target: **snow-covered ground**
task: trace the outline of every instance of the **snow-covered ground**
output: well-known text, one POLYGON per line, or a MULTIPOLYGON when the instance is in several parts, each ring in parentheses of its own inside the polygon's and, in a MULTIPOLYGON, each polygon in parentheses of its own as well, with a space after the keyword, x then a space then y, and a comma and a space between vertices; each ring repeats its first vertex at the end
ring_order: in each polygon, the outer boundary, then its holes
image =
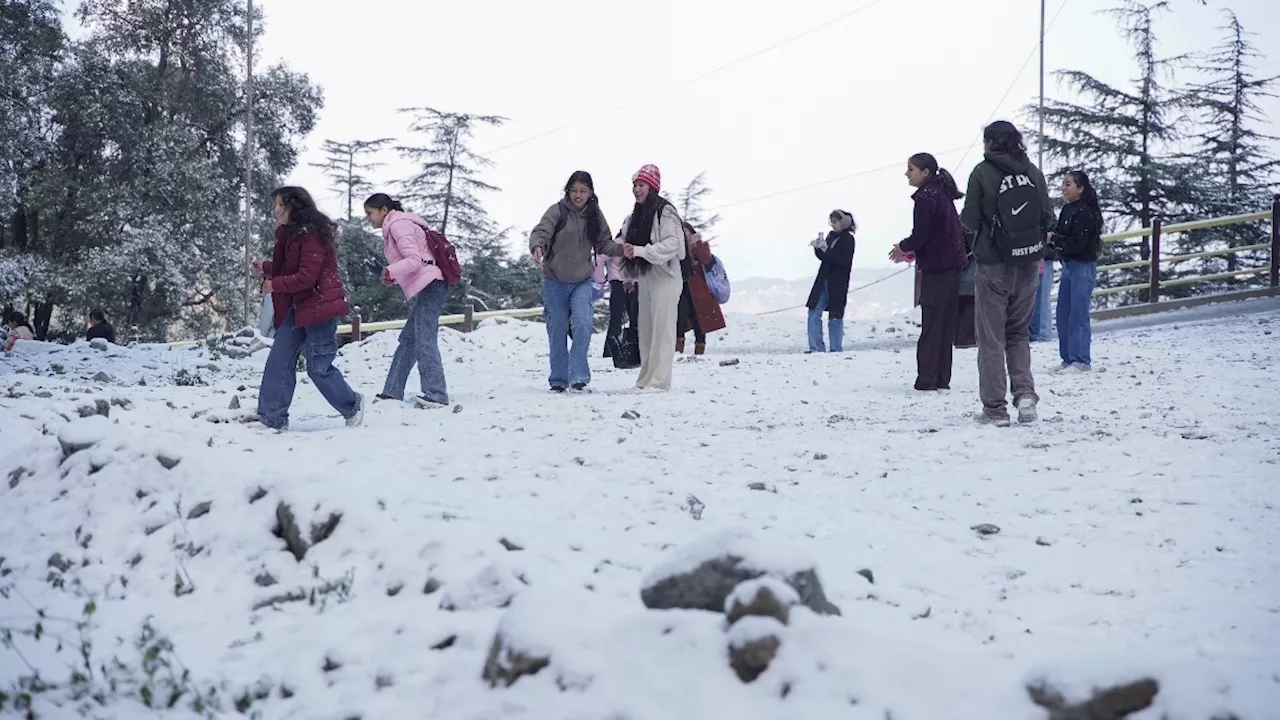
MULTIPOLYGON (((975 351, 958 351, 953 394, 912 392, 915 328, 909 316, 850 325, 844 355, 804 356, 802 319, 734 316, 702 360, 681 359, 671 394, 633 394, 632 376, 594 358, 594 394, 561 396, 545 393, 546 340, 540 324, 492 322, 470 335, 443 332, 454 409, 427 411, 385 402, 370 406, 364 427, 348 430, 308 384, 300 384, 290 434, 274 435, 238 420, 251 411, 264 350, 242 361, 201 349, 56 347, 24 342, 0 364, 0 626, 10 631, 0 649, 0 693, 21 694, 34 666, 45 682, 65 686, 74 671, 84 676, 75 687, 32 693, 38 717, 152 717, 128 697, 167 705, 175 688, 186 691, 164 717, 190 717, 196 691, 204 714, 247 712, 264 718, 655 719, 693 718, 1042 719, 1025 688, 1040 678, 1075 703, 1099 688, 1149 677, 1159 682, 1154 705, 1134 718, 1280 717, 1280 308, 1248 315, 1097 328, 1094 374, 1051 376, 1057 349, 1035 345, 1042 421, 1006 429, 977 425, 975 351), (785 624, 750 616, 730 626, 722 611, 645 608, 640 591, 725 553, 783 580, 815 568, 831 614, 793 606, 785 624), (766 671, 745 684, 731 667, 730 651, 770 634, 781 644, 766 671), (114 680, 118 698, 99 706, 93 694, 114 680)), ((338 364, 370 399, 379 389, 396 337, 384 333, 344 349, 338 364)), ((763 583, 791 602, 791 589, 763 583)))

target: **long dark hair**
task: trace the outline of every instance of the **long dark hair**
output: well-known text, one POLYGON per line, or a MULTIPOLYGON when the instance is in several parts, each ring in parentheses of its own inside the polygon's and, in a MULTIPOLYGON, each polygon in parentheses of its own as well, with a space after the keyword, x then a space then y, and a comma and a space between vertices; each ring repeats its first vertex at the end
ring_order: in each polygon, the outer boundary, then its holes
POLYGON ((333 221, 320 211, 308 191, 301 187, 293 186, 284 186, 272 191, 272 198, 280 200, 289 210, 289 222, 286 227, 291 234, 297 235, 315 233, 325 244, 333 244, 335 233, 333 221))
POLYGON ((32 329, 25 316, 21 311, 13 311, 6 317, 6 324, 21 326, 27 327, 30 331, 32 329))
POLYGON ((600 233, 601 223, 603 216, 598 204, 598 199, 595 193, 593 178, 587 171, 578 170, 572 173, 564 187, 565 202, 573 206, 569 201, 570 190, 574 184, 581 183, 590 189, 591 194, 583 211, 586 222, 587 242, 594 245, 600 233))
MULTIPOLYGON (((635 246, 650 245, 652 238, 652 230, 660 215, 669 203, 651 188, 645 201, 634 205, 627 231, 626 242, 635 246)), ((628 267, 637 274, 646 274, 651 267, 650 263, 642 258, 623 259, 623 267, 628 267)))
POLYGON ((1102 215, 1098 195, 1087 173, 1081 170, 1074 170, 1066 173, 1066 177, 1070 178, 1074 184, 1081 188, 1082 193, 1081 200, 1090 210, 1091 208, 1100 221, 1102 215))
POLYGON ((952 200, 957 200, 964 197, 964 193, 960 192, 953 176, 945 169, 940 168, 936 159, 931 153, 918 153, 911 156, 908 161, 911 166, 921 170, 928 170, 932 177, 938 178, 944 193, 952 200))
POLYGON ((990 144, 988 150, 992 152, 1005 153, 1019 159, 1027 159, 1027 149, 1020 131, 1010 122, 1001 120, 989 124, 984 130, 984 141, 990 144))
POLYGON ((406 211, 401 203, 385 193, 376 193, 365 200, 363 207, 381 210, 393 210, 402 212, 406 211))

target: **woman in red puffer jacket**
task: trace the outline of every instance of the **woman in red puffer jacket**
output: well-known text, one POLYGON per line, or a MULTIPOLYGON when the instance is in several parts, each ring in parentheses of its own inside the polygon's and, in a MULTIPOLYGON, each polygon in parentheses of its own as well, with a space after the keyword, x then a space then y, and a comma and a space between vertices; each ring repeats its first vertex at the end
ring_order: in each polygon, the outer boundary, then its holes
POLYGON ((338 271, 332 221, 319 211, 309 193, 301 187, 282 187, 273 192, 275 218, 278 224, 272 259, 253 261, 252 268, 265 276, 263 292, 272 294, 276 334, 264 368, 258 403, 258 415, 263 426, 280 431, 288 430, 290 408, 296 385, 296 367, 299 356, 305 351, 308 376, 330 405, 344 417, 348 426, 358 426, 363 420, 364 398, 349 386, 341 373, 333 364, 338 348, 336 334, 338 319, 350 310, 338 271))

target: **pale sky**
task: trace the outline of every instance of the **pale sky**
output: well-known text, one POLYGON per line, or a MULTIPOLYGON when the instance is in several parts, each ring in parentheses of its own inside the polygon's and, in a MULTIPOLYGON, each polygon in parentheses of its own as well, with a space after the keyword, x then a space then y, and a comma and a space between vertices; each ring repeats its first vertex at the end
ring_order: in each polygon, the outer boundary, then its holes
MULTIPOLYGON (((454 3, 372 0, 338 6, 309 0, 256 0, 265 13, 266 34, 258 49, 258 68, 283 59, 324 87, 326 103, 291 182, 309 187, 330 213, 338 216, 341 206, 316 168, 321 141, 394 137, 407 141, 408 118, 395 110, 416 105, 509 117, 507 126, 478 133, 473 147, 497 163, 484 178, 503 189, 483 199, 498 224, 513 227, 512 244, 523 253, 528 231, 560 195, 566 178, 577 168, 592 172, 609 224, 616 229, 632 204, 629 178, 645 162, 661 166, 665 194, 674 199, 690 177, 705 169, 722 217, 715 248, 734 277, 802 278, 817 271, 808 243, 836 206, 853 212, 859 225, 856 265, 884 267, 890 246, 910 233, 911 190, 902 174, 909 154, 932 151, 962 182, 981 155, 980 129, 992 117, 1023 121, 1013 113, 1037 94, 1038 64, 1034 57, 1039 25, 1039 2, 1031 0, 794 0, 738 4, 724 0, 571 3, 546 0, 475 0, 454 3), (577 126, 514 145, 522 140, 580 121, 577 126), (813 28, 799 39, 759 52, 813 28)), ((1111 83, 1122 83, 1137 72, 1112 18, 1098 14, 1111 0, 1046 0, 1050 20, 1062 9, 1046 38, 1046 69, 1083 68, 1111 83)), ((1165 53, 1207 49, 1219 41, 1222 1, 1172 0, 1173 11, 1162 16, 1157 27, 1165 53)), ((1247 28, 1259 33, 1280 27, 1280 4, 1270 0, 1240 0, 1230 4, 1247 28)), ((392 194, 409 169, 387 152, 384 189, 392 194)), ((1259 62, 1272 73, 1280 73, 1280 49, 1259 62)), ((1062 96, 1050 75, 1046 95, 1062 96)), ((1280 102, 1268 101, 1271 117, 1280 117, 1280 102)), ((1256 37, 1259 48, 1280 46, 1256 37)))

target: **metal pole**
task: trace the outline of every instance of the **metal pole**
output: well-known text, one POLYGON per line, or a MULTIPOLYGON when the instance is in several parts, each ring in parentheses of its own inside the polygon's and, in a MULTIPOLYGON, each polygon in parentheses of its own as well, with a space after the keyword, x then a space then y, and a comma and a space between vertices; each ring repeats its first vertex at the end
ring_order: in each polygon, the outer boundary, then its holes
POLYGON ((1045 86, 1045 30, 1046 0, 1040 0, 1040 31, 1039 54, 1039 130, 1038 155, 1038 165, 1042 172, 1044 168, 1044 108, 1045 86))
POLYGON ((253 19, 254 12, 253 0, 247 0, 247 40, 245 92, 246 100, 245 175, 244 229, 245 258, 244 269, 244 315, 246 322, 252 323, 253 317, 250 311, 250 301, 252 282, 252 273, 249 266, 252 261, 252 229, 253 215, 252 211, 253 193, 252 185, 253 165, 253 19))

